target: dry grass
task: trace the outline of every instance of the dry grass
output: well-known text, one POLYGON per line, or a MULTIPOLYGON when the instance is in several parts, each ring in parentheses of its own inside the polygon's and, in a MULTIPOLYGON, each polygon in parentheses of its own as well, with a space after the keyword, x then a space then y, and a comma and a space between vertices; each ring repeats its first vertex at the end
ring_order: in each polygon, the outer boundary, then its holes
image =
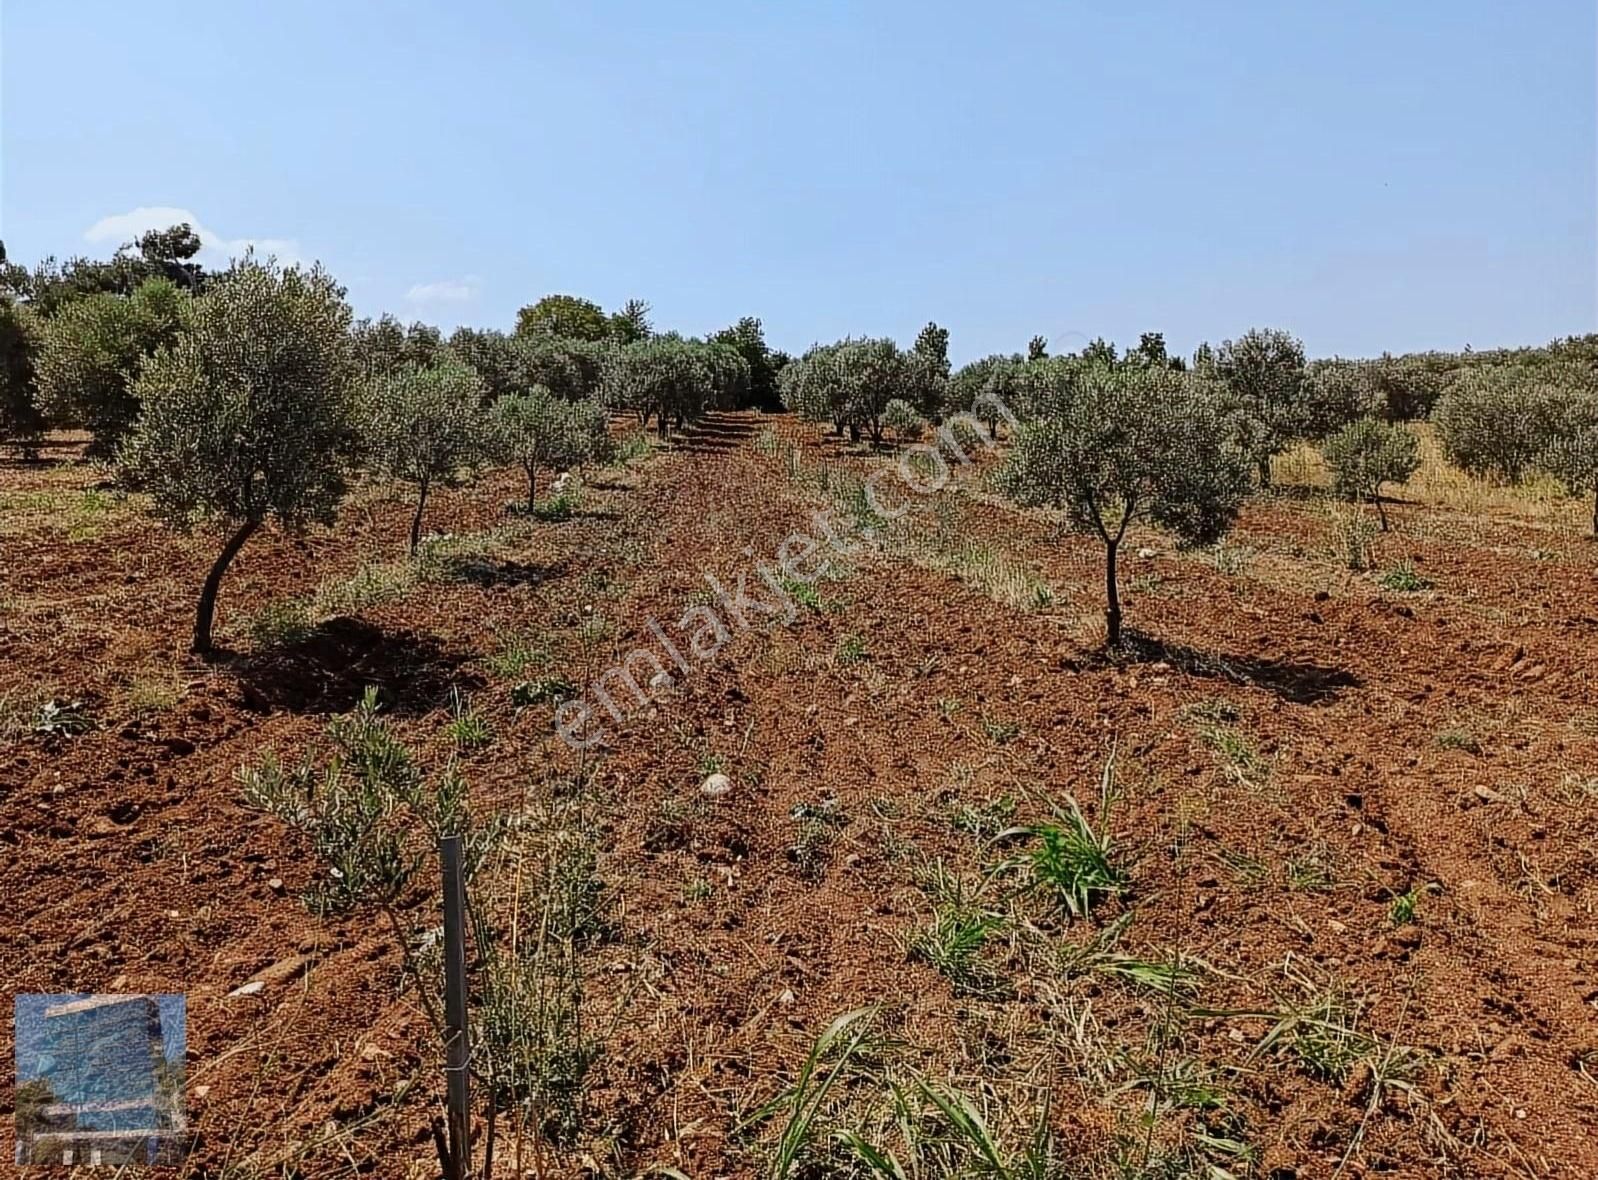
MULTIPOLYGON (((1384 490, 1389 497, 1425 507, 1481 517, 1509 516, 1541 522, 1560 530, 1578 534, 1586 532, 1590 518, 1590 506, 1585 500, 1567 496, 1558 482, 1547 476, 1536 475, 1519 485, 1496 483, 1474 477, 1447 463, 1436 430, 1428 423, 1411 424, 1419 440, 1420 464, 1412 478, 1402 485, 1387 485, 1384 490)), ((1280 484, 1329 489, 1332 481, 1316 446, 1301 444, 1275 458, 1272 478, 1280 484)))

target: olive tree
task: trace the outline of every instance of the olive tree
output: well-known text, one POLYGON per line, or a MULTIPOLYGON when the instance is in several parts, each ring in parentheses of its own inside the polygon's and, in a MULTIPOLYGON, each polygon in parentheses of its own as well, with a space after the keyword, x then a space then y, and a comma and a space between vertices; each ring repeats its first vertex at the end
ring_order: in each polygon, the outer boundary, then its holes
POLYGON ((901 445, 918 441, 926 431, 927 422, 910 403, 902 399, 896 398, 890 401, 883 412, 883 422, 885 427, 892 432, 901 445))
POLYGON ((1304 438, 1318 440, 1324 439, 1363 419, 1377 414, 1385 409, 1385 403, 1370 363, 1332 358, 1313 362, 1307 368, 1303 385, 1299 429, 1304 438))
POLYGON ((1014 405, 1016 381, 1026 362, 1019 354, 994 354, 969 363, 954 372, 949 379, 944 407, 944 414, 970 413, 984 422, 993 438, 998 436, 999 408, 1014 405))
POLYGON ((434 483, 453 481, 463 469, 474 467, 483 456, 485 439, 483 404, 485 387, 472 368, 452 360, 435 366, 398 368, 367 387, 365 424, 368 452, 377 470, 391 477, 417 486, 417 500, 409 535, 409 551, 413 556, 418 549, 427 499, 434 483))
POLYGON ((176 340, 188 313, 192 296, 168 279, 157 278, 144 281, 129 295, 97 293, 67 302, 47 323, 37 373, 39 405, 47 417, 63 425, 84 427, 93 436, 89 451, 94 457, 111 458, 140 415, 140 401, 133 388, 144 361, 176 340))
POLYGON ((1071 527, 1095 534, 1104 545, 1107 635, 1110 647, 1122 642, 1122 616, 1117 577, 1117 552, 1132 524, 1148 520, 1189 544, 1212 544, 1230 527, 1249 489, 1249 458, 1240 445, 1236 422, 1223 397, 1207 382, 1173 370, 1114 370, 1097 364, 1086 369, 1051 403, 1047 414, 1023 426, 998 481, 1002 491, 1020 504, 1063 509, 1071 527))
POLYGON ((783 406, 808 421, 831 424, 835 434, 841 435, 848 423, 848 391, 839 357, 842 350, 850 342, 846 340, 830 344, 816 345, 781 370, 777 380, 778 390, 783 406))
POLYGON ((937 414, 943 405, 948 378, 935 349, 936 339, 925 350, 903 350, 888 338, 848 339, 829 346, 817 346, 784 372, 783 391, 786 405, 811 421, 831 420, 837 433, 847 427, 853 440, 866 433, 874 444, 882 443, 887 405, 896 398, 907 402, 925 417, 937 414))
POLYGON ((1561 481, 1572 495, 1592 495, 1594 499, 1592 521, 1593 537, 1598 540, 1598 392, 1588 391, 1572 398, 1566 408, 1555 437, 1540 457, 1538 465, 1561 481))
POLYGON ((522 467, 528 482, 527 512, 532 512, 536 504, 537 476, 540 469, 563 469, 604 458, 609 450, 608 416, 603 406, 591 400, 573 402, 562 399, 539 385, 524 392, 497 399, 492 410, 492 449, 499 460, 522 467))
MULTIPOLYGON (((672 422, 679 427, 700 417, 714 395, 713 385, 717 379, 704 345, 665 334, 614 349, 606 359, 600 378, 600 396, 604 404, 615 410, 635 413, 646 427, 651 417, 656 417, 660 436, 668 435, 672 422)), ((735 350, 725 348, 725 357, 730 365, 735 350)))
POLYGON ((138 424, 119 450, 119 464, 127 477, 147 491, 157 512, 183 529, 205 521, 222 525, 227 537, 201 588, 191 650, 209 654, 216 598, 224 573, 245 543, 269 519, 290 530, 332 521, 345 488, 346 458, 355 422, 349 331, 351 314, 342 289, 320 267, 309 271, 246 259, 210 281, 205 294, 195 299, 177 339, 143 365, 132 392, 143 408, 138 424))
POLYGON ((1465 370, 1449 383, 1432 416, 1448 460, 1473 475, 1514 483, 1522 480, 1557 438, 1560 422, 1567 413, 1571 391, 1587 379, 1584 373, 1553 366, 1508 366, 1465 370))
POLYGON ((445 346, 441 334, 436 327, 419 322, 404 326, 392 315, 384 314, 376 320, 364 319, 357 321, 350 329, 357 367, 362 377, 369 380, 382 376, 395 369, 406 365, 423 366, 434 363, 445 346))
POLYGON ((1403 483, 1415 472, 1419 462, 1417 437, 1406 428, 1367 415, 1349 424, 1330 436, 1322 445, 1322 454, 1333 476, 1334 490, 1355 502, 1375 502, 1383 531, 1389 527, 1381 493, 1383 483, 1403 483))
POLYGON ((1214 370, 1252 421, 1254 428, 1248 445, 1263 488, 1270 485, 1271 459, 1304 433, 1303 407, 1301 397, 1305 373, 1305 353, 1301 342, 1289 333, 1278 329, 1252 329, 1235 340, 1226 340, 1214 354, 1214 370))
POLYGON ((610 333, 611 326, 599 305, 589 300, 565 294, 551 294, 543 297, 533 304, 525 306, 518 311, 516 330, 517 335, 546 334, 592 341, 604 340, 610 333))
POLYGON ((38 319, 28 307, 7 296, 0 296, 0 444, 18 447, 27 455, 35 454, 46 420, 36 404, 35 373, 42 333, 38 319))

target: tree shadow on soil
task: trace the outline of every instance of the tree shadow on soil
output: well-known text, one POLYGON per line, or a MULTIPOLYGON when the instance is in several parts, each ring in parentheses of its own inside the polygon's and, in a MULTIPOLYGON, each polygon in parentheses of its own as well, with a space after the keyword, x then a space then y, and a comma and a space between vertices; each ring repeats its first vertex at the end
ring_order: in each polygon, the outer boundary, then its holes
POLYGON ((1124 637, 1120 653, 1104 653, 1101 658, 1105 664, 1164 662, 1195 678, 1219 679, 1242 685, 1264 689, 1291 703, 1316 704, 1335 699, 1342 690, 1361 686, 1361 680, 1348 670, 1320 665, 1204 651, 1183 645, 1170 643, 1140 633, 1130 632, 1124 637))
POLYGON ((520 586, 536 586, 561 576, 567 570, 565 561, 549 564, 529 563, 476 556, 463 556, 451 560, 443 571, 448 579, 486 588, 520 586))
POLYGON ((440 706, 452 688, 477 689, 485 683, 480 676, 459 672, 472 653, 447 651, 435 638, 409 631, 390 631, 359 619, 342 617, 323 622, 299 640, 233 658, 229 668, 241 686, 248 707, 262 711, 279 708, 292 713, 330 713, 346 711, 358 703, 368 686, 377 688, 385 711, 396 716, 418 716, 440 706))

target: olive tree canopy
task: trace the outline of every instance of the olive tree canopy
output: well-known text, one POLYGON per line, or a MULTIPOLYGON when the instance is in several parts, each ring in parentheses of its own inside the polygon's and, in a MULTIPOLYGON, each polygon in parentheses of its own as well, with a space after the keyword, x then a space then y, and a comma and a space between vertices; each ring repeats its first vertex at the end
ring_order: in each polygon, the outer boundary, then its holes
POLYGON ((1305 426, 1302 395, 1305 372, 1305 355, 1302 342, 1286 331, 1275 329, 1251 329, 1236 340, 1226 340, 1214 354, 1214 373, 1226 384, 1255 426, 1250 447, 1262 486, 1269 486, 1271 458, 1304 434, 1305 426))
POLYGON ((36 402, 35 371, 42 340, 42 326, 30 308, 8 296, 0 296, 0 445, 18 446, 26 453, 33 453, 44 430, 45 420, 36 402))
POLYGON ((167 278, 151 278, 127 295, 100 292, 67 302, 46 323, 37 375, 39 407, 48 418, 59 425, 83 427, 91 433, 90 455, 111 458, 140 415, 140 400, 134 385, 147 358, 175 341, 189 312, 191 295, 167 278))
POLYGON ((1560 480, 1572 495, 1591 495, 1594 499, 1592 519, 1593 537, 1598 540, 1598 391, 1587 390, 1571 396, 1556 428, 1555 435, 1539 458, 1538 465, 1560 480))
POLYGON ((345 464, 354 425, 349 327, 351 314, 342 289, 322 269, 288 269, 246 258, 213 280, 191 307, 184 331, 145 364, 132 390, 144 413, 118 454, 123 472, 148 492, 157 511, 178 528, 214 521, 228 530, 227 539, 202 588, 191 646, 196 653, 209 653, 216 594, 229 564, 252 534, 269 518, 292 530, 313 522, 332 523, 345 487, 345 464))
POLYGON ((1408 428, 1367 416, 1349 424, 1330 436, 1323 445, 1322 454, 1333 475, 1335 491, 1357 502, 1370 501, 1376 504, 1384 532, 1389 526, 1380 491, 1384 483, 1402 483, 1412 475, 1418 466, 1418 441, 1408 428))
POLYGON ((604 458, 609 451, 608 416, 603 406, 593 400, 569 401, 558 397, 539 385, 523 393, 504 397, 494 403, 492 415, 493 451, 500 460, 521 467, 528 480, 527 510, 531 512, 536 505, 537 475, 540 469, 563 469, 604 458))
POLYGON ((409 551, 417 552, 428 494, 436 482, 447 482, 478 463, 484 453, 484 385, 471 368, 452 358, 433 366, 399 368, 366 388, 367 451, 378 469, 393 478, 417 485, 418 496, 409 536, 409 551))
POLYGON ((1184 544, 1212 544, 1230 527, 1249 489, 1249 460, 1239 444, 1237 425, 1218 391, 1210 383, 1170 369, 1113 369, 1095 364, 1086 368, 1049 405, 1046 413, 1022 427, 1000 479, 1000 488, 1019 504, 1063 508, 1072 527, 1098 535, 1105 548, 1108 643, 1113 647, 1122 641, 1122 615, 1117 582, 1117 551, 1132 524, 1145 520, 1170 531, 1184 544))

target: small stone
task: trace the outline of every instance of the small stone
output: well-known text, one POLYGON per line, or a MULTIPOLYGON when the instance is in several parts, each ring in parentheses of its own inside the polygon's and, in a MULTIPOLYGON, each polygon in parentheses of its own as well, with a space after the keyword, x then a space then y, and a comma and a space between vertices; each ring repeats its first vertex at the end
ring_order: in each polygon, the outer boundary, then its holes
POLYGON ((796 996, 792 989, 785 988, 778 998, 778 1002, 785 1006, 793 1005, 796 1001, 796 996))
POLYGON ((649 682, 649 687, 652 692, 667 692, 673 687, 673 681, 669 674, 662 670, 654 675, 649 682))
POLYGON ((729 793, 732 788, 732 782, 727 775, 720 773, 715 773, 706 777, 700 788, 701 794, 710 798, 719 798, 729 793))
POLYGON ((1226 1034, 1227 1038, 1235 1043, 1245 1043, 1246 1037, 1242 1030, 1235 1028, 1230 1028, 1226 1034))
POLYGON ((283 881, 279 878, 274 877, 268 881, 268 887, 275 892, 282 892, 284 887, 283 881))
POLYGON ((1151 559, 1157 556, 1158 552, 1155 548, 1143 547, 1137 551, 1137 555, 1140 559, 1147 560, 1151 559))
POLYGON ((242 985, 229 993, 229 997, 244 997, 256 995, 265 988, 265 983, 258 980, 253 980, 242 985))
POLYGON ((211 1088, 209 1085, 200 1085, 193 1088, 192 1093, 194 1097, 203 1099, 207 1096, 211 1088))
POLYGON ((1486 803, 1502 803, 1507 802, 1506 796, 1484 785, 1478 785, 1473 788, 1473 792, 1477 798, 1486 803))

